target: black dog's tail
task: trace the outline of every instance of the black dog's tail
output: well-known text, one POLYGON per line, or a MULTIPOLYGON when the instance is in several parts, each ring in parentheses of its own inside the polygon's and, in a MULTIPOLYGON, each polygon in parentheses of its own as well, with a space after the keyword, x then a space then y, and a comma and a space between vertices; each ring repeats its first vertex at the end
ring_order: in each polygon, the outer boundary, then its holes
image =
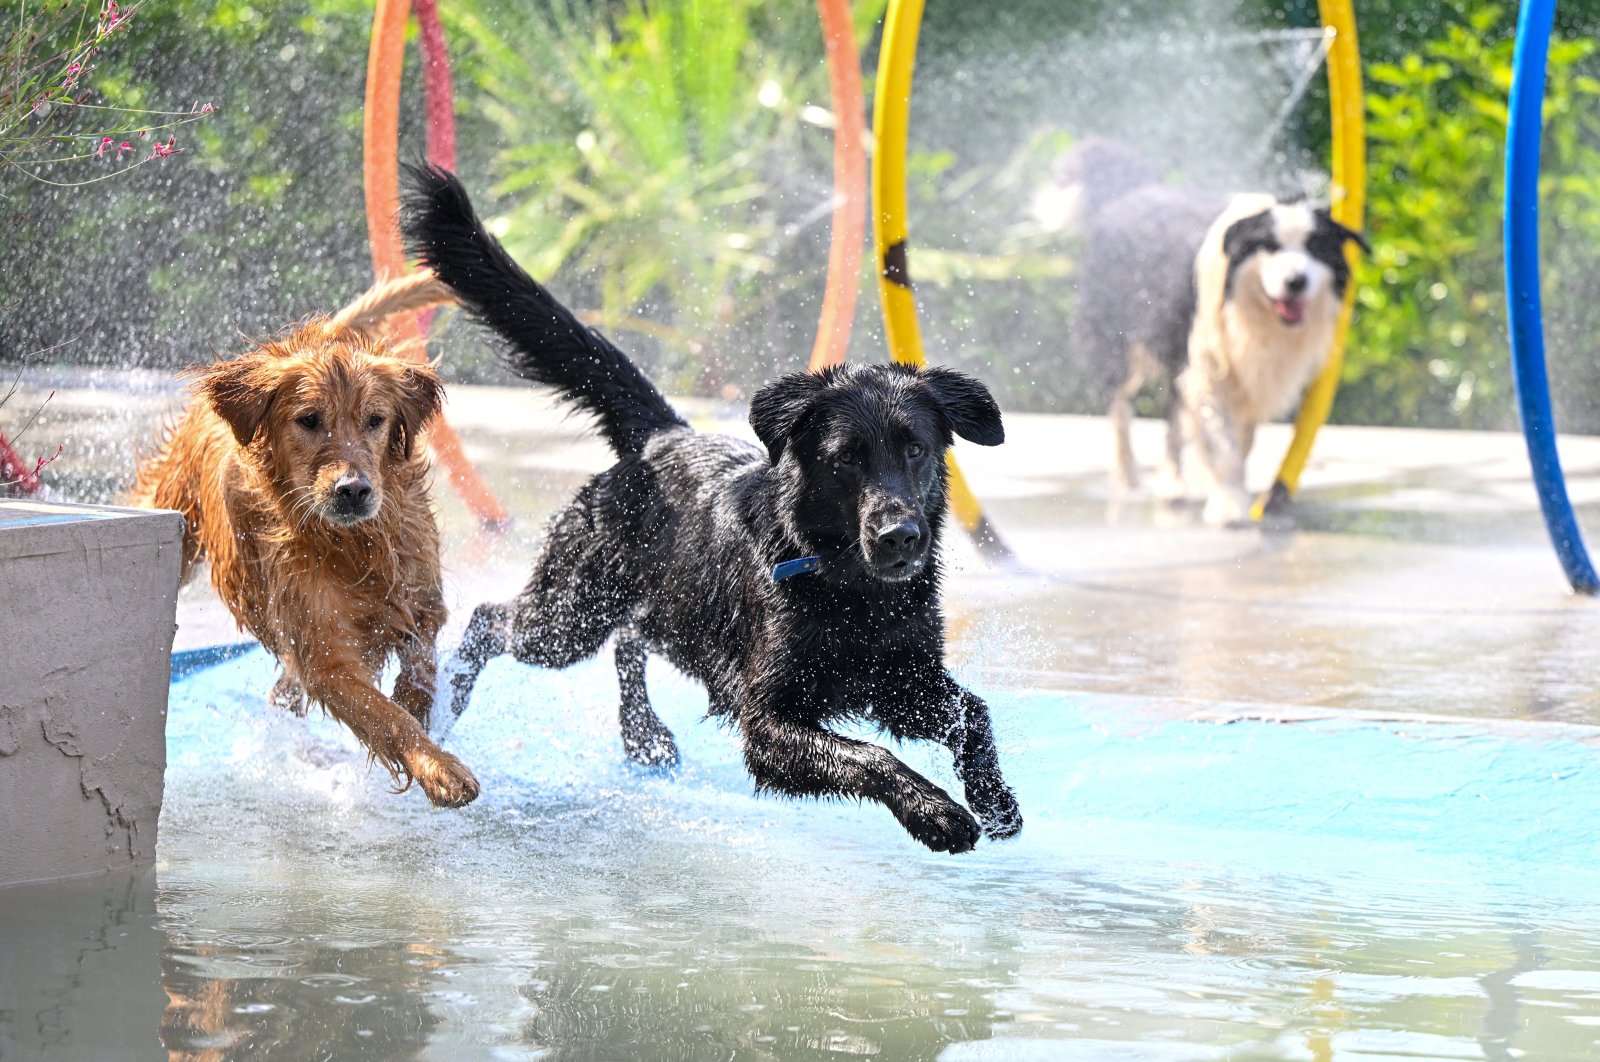
POLYGON ((503 358, 509 370, 526 379, 556 388, 563 397, 595 416, 609 445, 620 455, 640 452, 651 435, 661 430, 688 426, 633 362, 599 332, 584 325, 544 287, 530 277, 482 226, 461 183, 453 174, 433 166, 408 167, 412 187, 405 197, 402 216, 407 251, 433 270, 473 316, 504 338, 510 345, 503 358))

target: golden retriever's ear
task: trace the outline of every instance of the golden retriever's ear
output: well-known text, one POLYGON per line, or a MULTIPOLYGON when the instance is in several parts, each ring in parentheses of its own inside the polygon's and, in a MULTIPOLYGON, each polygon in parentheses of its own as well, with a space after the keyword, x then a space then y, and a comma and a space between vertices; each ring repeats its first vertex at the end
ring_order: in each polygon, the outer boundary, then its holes
POLYGON ((198 392, 230 427, 241 445, 249 445, 264 421, 277 395, 282 378, 264 355, 253 353, 210 366, 199 373, 198 392))
POLYGON ((395 424, 391 437, 391 446, 396 456, 408 459, 413 455, 416 438, 432 418, 440 412, 444 394, 443 383, 431 367, 423 365, 406 366, 401 375, 399 399, 396 408, 395 424))

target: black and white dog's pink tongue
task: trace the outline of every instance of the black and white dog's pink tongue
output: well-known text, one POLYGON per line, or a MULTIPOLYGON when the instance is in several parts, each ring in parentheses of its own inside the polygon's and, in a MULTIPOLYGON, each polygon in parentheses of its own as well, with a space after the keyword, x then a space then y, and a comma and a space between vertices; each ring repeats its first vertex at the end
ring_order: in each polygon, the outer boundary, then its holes
POLYGON ((1275 311, 1283 323, 1292 325, 1300 323, 1304 315, 1305 306, 1304 299, 1274 299, 1273 304, 1275 311))

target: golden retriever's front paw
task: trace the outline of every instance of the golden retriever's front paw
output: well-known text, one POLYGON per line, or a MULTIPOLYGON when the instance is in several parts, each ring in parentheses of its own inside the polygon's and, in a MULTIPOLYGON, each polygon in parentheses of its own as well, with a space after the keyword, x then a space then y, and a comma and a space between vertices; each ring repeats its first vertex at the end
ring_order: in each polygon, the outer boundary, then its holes
POLYGON ((412 774, 433 804, 442 807, 461 807, 475 800, 480 792, 479 783, 471 771, 455 755, 435 749, 417 754, 410 765, 412 774))
POLYGON ((269 703, 273 708, 286 711, 303 719, 307 713, 307 702, 303 687, 286 672, 280 675, 269 695, 269 703))

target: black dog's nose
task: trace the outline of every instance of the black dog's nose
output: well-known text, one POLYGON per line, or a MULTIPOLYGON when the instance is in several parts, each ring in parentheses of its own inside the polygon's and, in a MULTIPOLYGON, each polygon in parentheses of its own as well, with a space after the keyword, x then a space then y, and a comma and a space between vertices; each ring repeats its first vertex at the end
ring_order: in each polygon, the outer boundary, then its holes
POLYGON ((343 476, 336 482, 334 492, 337 500, 341 505, 363 504, 367 502, 373 492, 370 482, 364 474, 352 470, 343 476))
POLYGON ((915 552, 922 538, 922 530, 915 520, 908 519, 899 523, 880 528, 878 532, 878 543, 885 552, 894 555, 910 554, 915 552))
POLYGON ((1289 278, 1285 283, 1285 287, 1288 293, 1294 295, 1298 295, 1304 292, 1308 284, 1308 277, 1303 274, 1298 274, 1289 278))

